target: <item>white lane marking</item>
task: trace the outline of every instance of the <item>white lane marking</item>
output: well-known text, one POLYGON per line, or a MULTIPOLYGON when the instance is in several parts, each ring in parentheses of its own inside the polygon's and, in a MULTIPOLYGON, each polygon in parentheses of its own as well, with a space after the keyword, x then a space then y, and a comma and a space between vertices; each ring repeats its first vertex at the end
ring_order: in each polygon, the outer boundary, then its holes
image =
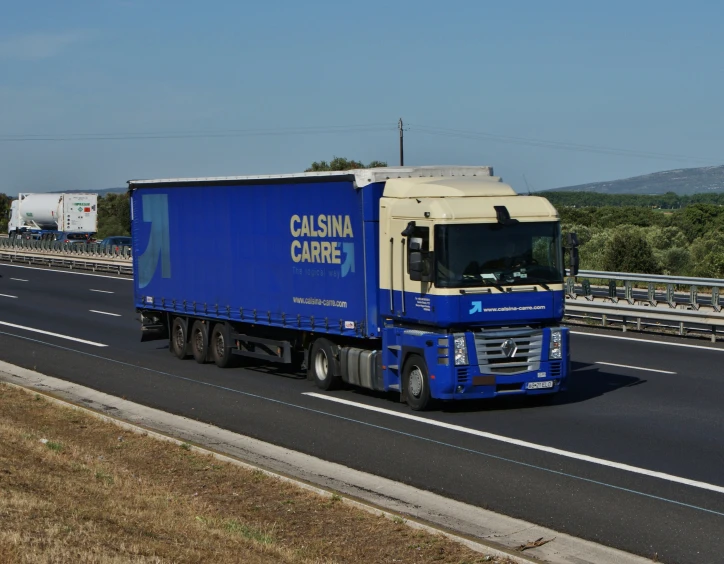
POLYGON ((677 374, 676 372, 657 369, 647 368, 643 367, 639 367, 628 365, 611 363, 607 362, 598 361, 594 363, 597 364, 630 369, 635 370, 647 371, 659 373, 669 374, 673 374, 673 375, 677 374))
POLYGON ((10 280, 25 282, 27 282, 29 281, 25 279, 15 278, 10 278, 10 280))
POLYGON ((88 310, 91 312, 104 315, 120 317, 122 315, 118 314, 112 313, 95 310, 88 310))
POLYGON ((109 345, 81 339, 34 328, 15 324, 7 322, 0 321, 0 325, 11 327, 17 329, 38 333, 63 339, 82 343, 98 347, 106 347, 109 345))
POLYGON ((3 297, 17 299, 17 296, 2 294, 0 294, 0 297, 3 297))
POLYGON ((716 348, 699 345, 686 344, 682 343, 675 343, 663 341, 657 341, 612 335, 606 335, 573 331, 569 333, 576 335, 595 337, 630 341, 644 343, 664 345, 707 350, 715 352, 724 352, 724 348, 716 348))
POLYGON ((89 273, 85 273, 68 270, 69 271, 62 270, 43 268, 33 267, 18 265, 4 264, 0 264, 0 267, 20 268, 27 269, 68 274, 88 276, 109 279, 133 281, 133 278, 128 278, 116 276, 110 276, 106 275, 89 273))
POLYGON ((685 485, 691 486, 724 494, 724 487, 629 465, 555 448, 478 430, 442 422, 413 415, 350 401, 313 392, 307 392, 302 394, 325 400, 397 417, 485 438, 583 461, 657 478, 685 485))
POLYGON ((112 291, 108 291, 96 289, 90 289, 90 291, 94 292, 110 294, 116 293, 112 291))

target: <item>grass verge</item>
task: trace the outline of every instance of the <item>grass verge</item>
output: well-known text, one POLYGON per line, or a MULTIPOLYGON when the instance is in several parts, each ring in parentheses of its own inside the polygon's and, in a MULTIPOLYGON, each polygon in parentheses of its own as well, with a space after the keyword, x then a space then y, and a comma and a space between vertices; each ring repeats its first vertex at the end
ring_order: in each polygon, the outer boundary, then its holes
POLYGON ((253 564, 260 563, 445 563, 512 562, 506 559, 482 555, 443 536, 409 528, 403 519, 372 514, 342 503, 339 495, 325 498, 258 471, 248 470, 180 446, 127 431, 77 410, 60 406, 38 395, 0 383, 0 562, 6 564, 58 562, 113 564, 148 564, 200 562, 253 564))

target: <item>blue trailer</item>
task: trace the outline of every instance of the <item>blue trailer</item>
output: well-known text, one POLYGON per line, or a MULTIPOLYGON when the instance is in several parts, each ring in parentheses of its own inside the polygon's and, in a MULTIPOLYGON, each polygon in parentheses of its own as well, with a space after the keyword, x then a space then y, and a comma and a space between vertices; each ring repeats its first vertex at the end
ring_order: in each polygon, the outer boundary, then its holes
POLYGON ((400 392, 400 399, 416 410, 427 409, 437 400, 488 398, 514 394, 539 396, 564 390, 570 370, 568 329, 560 325, 564 308, 564 251, 570 250, 572 275, 578 267, 575 237, 564 249, 557 212, 545 198, 518 195, 487 167, 402 167, 288 175, 144 180, 128 181, 131 194, 135 305, 141 316, 142 340, 167 339, 174 355, 228 367, 244 356, 300 366, 321 389, 330 390, 343 382, 375 390, 400 392))

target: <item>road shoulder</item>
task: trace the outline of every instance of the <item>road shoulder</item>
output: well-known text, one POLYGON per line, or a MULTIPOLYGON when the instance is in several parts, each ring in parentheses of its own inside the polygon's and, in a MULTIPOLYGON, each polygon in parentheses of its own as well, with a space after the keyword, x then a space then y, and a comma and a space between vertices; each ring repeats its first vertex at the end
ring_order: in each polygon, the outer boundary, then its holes
POLYGON ((154 434, 163 439, 189 443, 235 462, 262 469, 324 495, 342 494, 348 502, 367 510, 405 516, 410 526, 441 532, 478 551, 510 557, 522 562, 538 561, 559 564, 642 564, 650 560, 453 500, 399 483, 224 430, 217 427, 144 406, 81 386, 0 361, 0 380, 31 389, 113 420, 119 424, 154 434), (522 552, 517 549, 540 539, 550 541, 522 552))

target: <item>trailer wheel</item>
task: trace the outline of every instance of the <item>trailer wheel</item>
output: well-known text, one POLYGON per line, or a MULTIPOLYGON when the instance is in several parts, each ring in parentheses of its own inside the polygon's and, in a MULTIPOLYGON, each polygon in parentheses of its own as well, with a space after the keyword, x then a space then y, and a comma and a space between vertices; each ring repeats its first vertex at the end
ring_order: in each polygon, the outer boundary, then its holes
POLYGON ((200 364, 203 364, 207 362, 209 346, 208 324, 196 319, 193 325, 191 331, 190 345, 192 354, 196 362, 200 364))
POLYGON ((403 373, 403 377, 404 391, 406 402, 412 410, 419 411, 423 411, 431 407, 433 402, 430 394, 428 369, 426 363, 422 357, 418 355, 411 355, 404 364, 403 373))
POLYGON ((188 354, 188 345, 187 324, 185 320, 179 317, 176 317, 173 322, 171 334, 171 348, 174 354, 180 359, 185 359, 188 354))
POLYGON ((227 341, 225 326, 219 323, 215 325, 212 331, 210 343, 211 355, 214 362, 219 368, 227 368, 231 366, 233 361, 233 355, 230 344, 227 341))
POLYGON ((326 339, 321 338, 316 340, 312 346, 309 359, 309 371, 310 375, 314 380, 317 387, 323 390, 332 390, 338 388, 340 384, 341 378, 335 375, 335 370, 336 362, 333 349, 333 344, 326 339))

